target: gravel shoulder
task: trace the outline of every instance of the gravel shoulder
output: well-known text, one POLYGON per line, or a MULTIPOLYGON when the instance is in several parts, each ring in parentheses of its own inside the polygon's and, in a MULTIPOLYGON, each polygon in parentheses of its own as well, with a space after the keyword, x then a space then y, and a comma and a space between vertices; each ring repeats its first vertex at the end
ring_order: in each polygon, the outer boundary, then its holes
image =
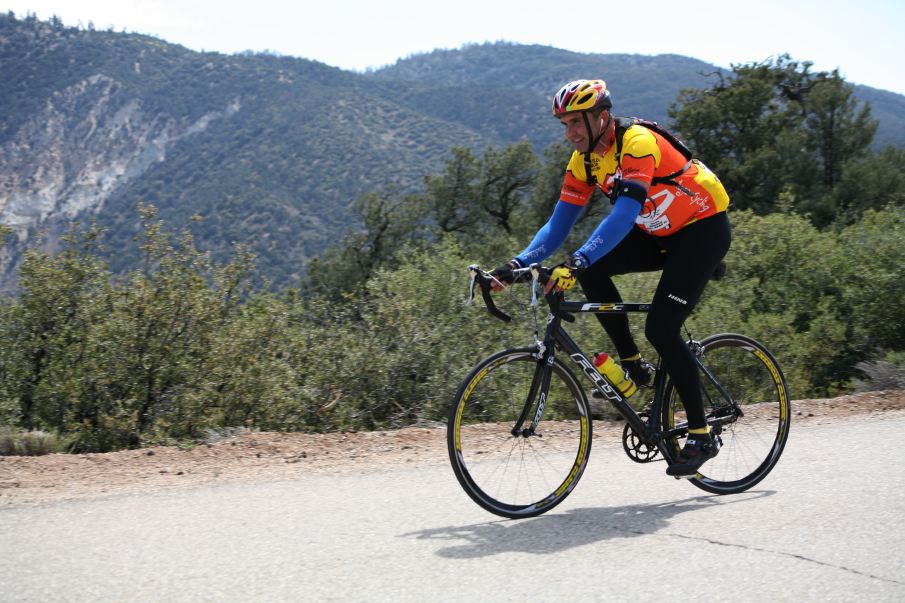
MULTIPOLYGON (((49 503, 58 501, 215 484, 296 478, 308 474, 357 471, 367 472, 415 464, 447 463, 445 424, 433 427, 414 427, 390 431, 321 434, 254 432, 189 448, 158 447, 101 454, 56 454, 37 457, 0 457, 0 506, 49 503)), ((793 438, 795 426, 843 421, 851 417, 905 411, 905 390, 862 393, 830 399, 800 400, 793 403, 793 438)), ((594 425, 594 445, 620 445, 622 422, 597 420, 594 425)))

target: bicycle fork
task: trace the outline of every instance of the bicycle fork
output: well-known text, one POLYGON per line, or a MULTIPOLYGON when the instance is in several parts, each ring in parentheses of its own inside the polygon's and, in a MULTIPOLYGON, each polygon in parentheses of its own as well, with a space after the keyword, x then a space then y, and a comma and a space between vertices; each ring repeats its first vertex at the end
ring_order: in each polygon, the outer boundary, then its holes
POLYGON ((530 437, 536 435, 536 429, 541 420, 546 406, 550 385, 552 378, 554 356, 551 349, 546 350, 541 346, 537 354, 538 360, 530 388, 523 408, 516 422, 510 431, 514 437, 530 437), (534 415, 528 427, 523 427, 531 412, 534 408, 534 415))

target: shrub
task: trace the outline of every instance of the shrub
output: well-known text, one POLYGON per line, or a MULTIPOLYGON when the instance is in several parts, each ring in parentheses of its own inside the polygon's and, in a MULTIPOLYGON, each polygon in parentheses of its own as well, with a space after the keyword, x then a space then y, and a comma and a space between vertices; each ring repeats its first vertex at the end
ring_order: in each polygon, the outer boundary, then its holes
POLYGON ((68 439, 49 433, 41 431, 16 432, 8 428, 2 428, 0 432, 0 456, 38 456, 66 451, 71 443, 68 439))

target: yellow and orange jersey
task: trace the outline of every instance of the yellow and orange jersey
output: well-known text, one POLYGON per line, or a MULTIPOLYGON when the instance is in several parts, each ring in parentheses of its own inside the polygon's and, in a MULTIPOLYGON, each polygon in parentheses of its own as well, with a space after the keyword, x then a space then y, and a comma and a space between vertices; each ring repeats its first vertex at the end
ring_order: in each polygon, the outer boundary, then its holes
MULTIPOLYGON (((603 156, 592 153, 590 159, 592 173, 603 193, 612 198, 613 190, 619 180, 634 180, 651 186, 644 206, 635 224, 651 235, 664 236, 674 233, 687 224, 726 210, 729 204, 729 197, 716 175, 698 160, 692 160, 685 172, 680 171, 689 163, 687 158, 659 133, 636 123, 625 129, 621 147, 621 157, 617 157, 617 146, 614 139, 603 156), (657 179, 678 173, 670 183, 652 183, 657 179)), ((575 150, 569 162, 560 197, 562 201, 581 206, 586 204, 595 186, 588 183, 584 154, 575 150)))

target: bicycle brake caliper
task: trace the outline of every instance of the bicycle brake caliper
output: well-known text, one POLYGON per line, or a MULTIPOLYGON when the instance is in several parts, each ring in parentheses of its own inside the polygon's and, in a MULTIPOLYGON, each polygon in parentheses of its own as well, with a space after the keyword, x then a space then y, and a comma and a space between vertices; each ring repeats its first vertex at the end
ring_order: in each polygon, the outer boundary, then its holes
POLYGON ((546 347, 544 343, 539 340, 535 340, 535 346, 537 350, 533 355, 537 360, 543 360, 546 351, 546 347))

